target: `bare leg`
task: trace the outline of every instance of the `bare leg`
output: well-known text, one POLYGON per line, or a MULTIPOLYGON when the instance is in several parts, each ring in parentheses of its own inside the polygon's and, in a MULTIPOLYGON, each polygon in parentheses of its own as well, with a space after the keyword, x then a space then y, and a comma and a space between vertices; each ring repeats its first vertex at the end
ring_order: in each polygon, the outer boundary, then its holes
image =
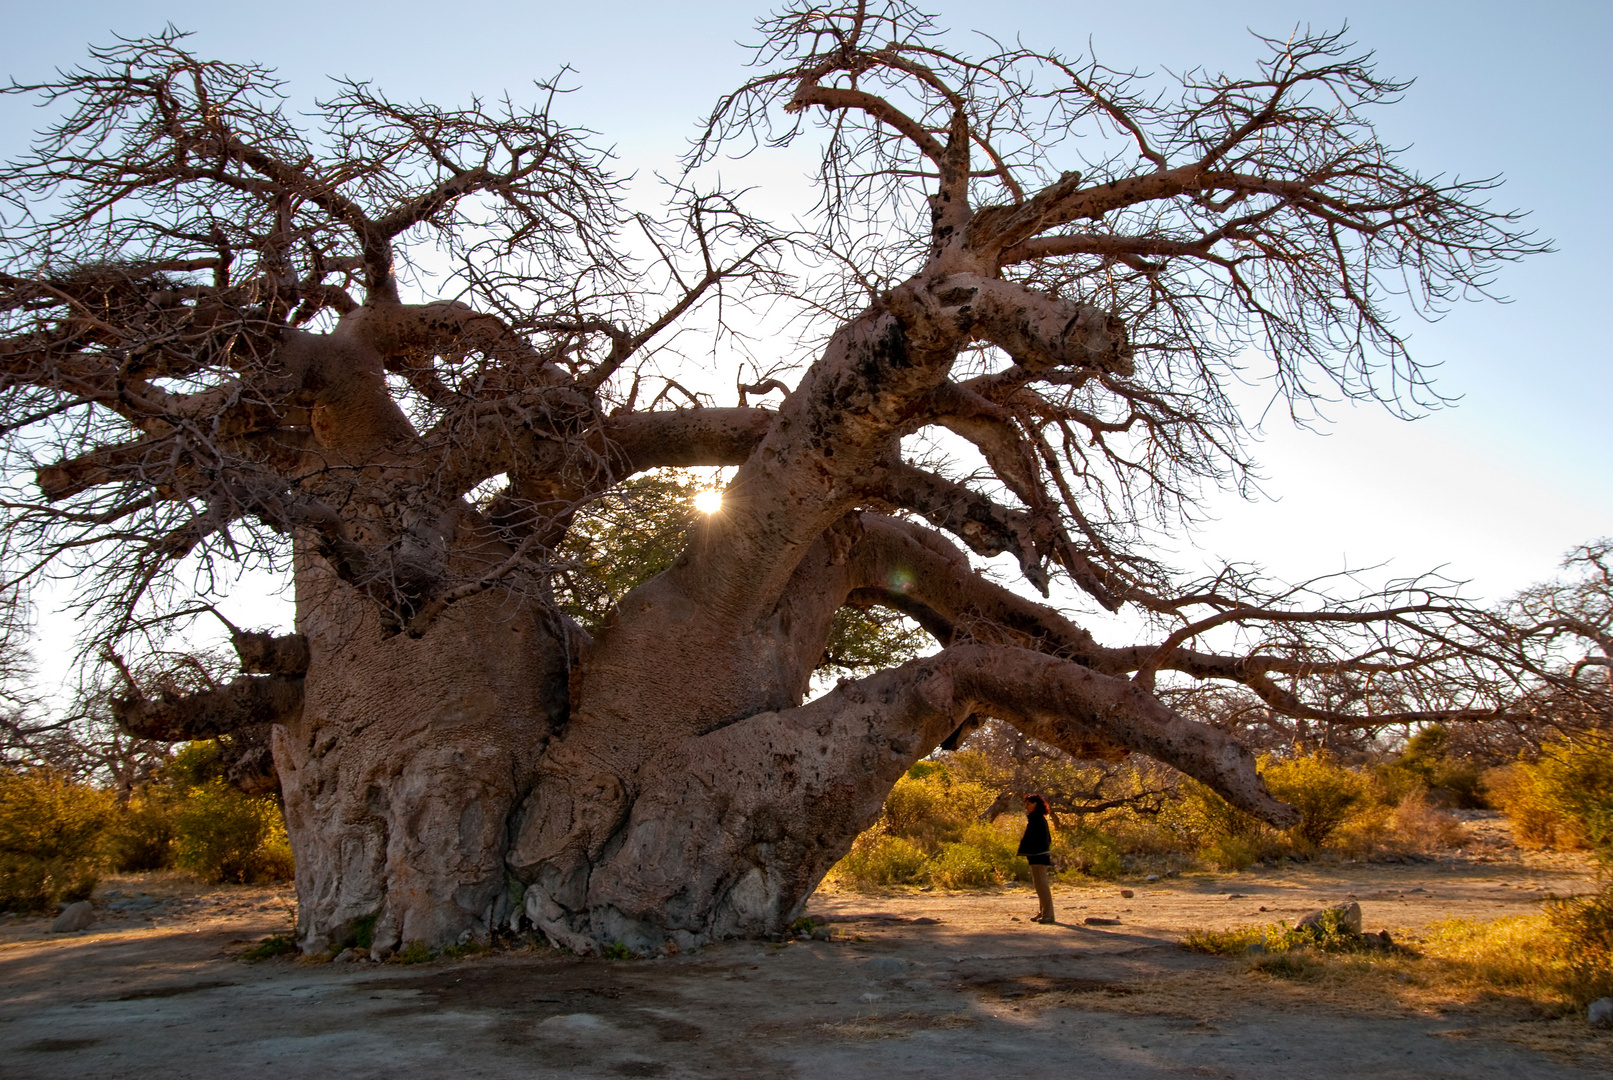
POLYGON ((1033 865, 1030 867, 1033 885, 1039 898, 1040 906, 1039 920, 1045 923, 1054 923, 1054 906, 1049 881, 1049 867, 1042 865, 1033 865))

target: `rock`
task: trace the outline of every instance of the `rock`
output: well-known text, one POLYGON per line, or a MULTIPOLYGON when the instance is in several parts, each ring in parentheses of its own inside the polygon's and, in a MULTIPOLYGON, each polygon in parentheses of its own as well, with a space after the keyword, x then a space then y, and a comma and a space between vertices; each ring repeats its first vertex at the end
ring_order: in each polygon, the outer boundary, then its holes
POLYGON ((349 947, 344 949, 333 958, 333 963, 343 964, 356 962, 361 959, 361 955, 355 948, 349 947))
POLYGON ((1353 902, 1342 904, 1312 912, 1299 921, 1299 927, 1319 927, 1322 918, 1330 912, 1337 912, 1341 914, 1344 928, 1351 933, 1359 935, 1362 929, 1362 916, 1359 902, 1353 902))
POLYGON ((1120 892, 1121 897, 1124 898, 1129 899, 1134 897, 1134 891, 1129 889, 1122 889, 1120 892))
POLYGON ((813 930, 811 936, 812 940, 821 941, 830 941, 832 938, 832 930, 828 927, 818 927, 813 930))
POLYGON ((907 961, 894 957, 874 957, 865 962, 863 966, 864 970, 870 973, 878 975, 894 975, 906 971, 909 966, 907 961))
POLYGON ((1589 1026, 1594 1029, 1613 1029, 1613 997, 1603 997, 1591 1003, 1588 1008, 1587 1015, 1587 1021, 1589 1026))
POLYGON ((935 887, 932 885, 927 885, 920 888, 919 891, 923 893, 933 892, 935 887))
POLYGON ((92 904, 88 901, 80 901, 69 905, 64 909, 52 924, 52 932, 74 932, 83 930, 93 925, 95 918, 92 904))
POLYGON ((1146 882, 1153 882, 1159 880, 1159 875, 1155 874, 1153 875, 1148 875, 1145 879, 1146 882))
POLYGON ((935 925, 941 922, 939 918, 924 916, 920 916, 911 920, 912 924, 917 925, 935 925))
POLYGON ((111 900, 120 899, 124 895, 121 890, 115 889, 109 889, 104 894, 104 899, 111 900))
POLYGON ((1121 920, 1117 918, 1093 917, 1086 917, 1083 921, 1085 925, 1102 926, 1117 925, 1121 925, 1121 920))

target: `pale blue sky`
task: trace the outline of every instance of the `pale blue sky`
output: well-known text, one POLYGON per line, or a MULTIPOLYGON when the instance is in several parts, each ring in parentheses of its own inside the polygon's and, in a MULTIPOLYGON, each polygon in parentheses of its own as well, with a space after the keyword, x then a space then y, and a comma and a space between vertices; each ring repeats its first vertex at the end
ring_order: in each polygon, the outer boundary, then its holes
MULTIPOLYGON (((1418 79, 1402 105, 1380 113, 1380 129, 1422 171, 1506 176, 1496 201, 1532 211, 1531 223, 1560 250, 1504 271, 1499 285, 1512 304, 1463 305, 1438 324, 1413 327, 1417 356, 1442 365, 1437 386, 1461 404, 1408 425, 1367 408, 1334 407, 1330 435, 1295 433, 1273 420, 1259 456, 1277 502, 1245 507, 1225 499, 1197 542, 1224 556, 1259 559, 1290 577, 1387 560, 1404 574, 1442 563, 1491 599, 1550 574, 1565 548, 1613 529, 1613 392, 1606 318, 1613 222, 1606 186, 1613 101, 1607 58, 1613 42, 1613 5, 1602 3, 1206 3, 1159 0, 1150 4, 932 3, 946 24, 1078 53, 1088 44, 1112 67, 1246 69, 1259 50, 1244 28, 1285 35, 1297 22, 1328 29, 1348 20, 1358 43, 1377 52, 1382 73, 1418 79)), ((530 80, 570 62, 581 89, 559 109, 562 118, 594 127, 618 147, 624 170, 665 168, 715 96, 744 78, 742 41, 765 6, 757 3, 313 3, 291 0, 268 6, 134 0, 115 3, 60 1, 8 11, 0 69, 24 82, 80 60, 86 43, 155 31, 166 22, 197 31, 195 51, 277 66, 303 101, 322 92, 327 74, 372 79, 394 96, 454 104, 474 93, 519 95, 530 80)), ((13 98, 0 102, 0 155, 19 150, 35 117, 13 98)))

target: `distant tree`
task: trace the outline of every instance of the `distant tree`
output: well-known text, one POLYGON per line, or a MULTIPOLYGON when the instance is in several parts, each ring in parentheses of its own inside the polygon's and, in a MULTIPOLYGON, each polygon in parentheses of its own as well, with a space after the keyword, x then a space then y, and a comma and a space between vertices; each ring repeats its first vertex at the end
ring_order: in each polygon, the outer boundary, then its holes
POLYGON ((296 858, 301 947, 322 951, 373 924, 376 950, 485 934, 511 917, 509 875, 523 882, 524 915, 554 941, 585 952, 615 941, 640 950, 784 928, 911 763, 990 716, 1078 757, 1144 753, 1200 779, 1243 810, 1290 825, 1235 736, 1172 710, 1161 696, 1190 680, 1238 685, 1279 716, 1368 725, 1420 715, 1415 682, 1467 656, 1466 606, 1417 581, 1377 595, 1273 585, 1238 567, 1195 581, 1166 568, 1154 543, 1208 485, 1243 483, 1248 459, 1230 388, 1257 364, 1295 410, 1328 393, 1410 407, 1432 394, 1392 318, 1486 291, 1497 265, 1542 247, 1485 200, 1495 184, 1415 176, 1371 128, 1371 114, 1403 93, 1337 33, 1261 39, 1266 57, 1241 77, 1190 71, 1168 86, 1057 53, 989 42, 967 56, 908 4, 796 5, 762 22, 753 77, 716 105, 661 213, 629 214, 603 152, 554 117, 556 85, 540 84, 538 104, 407 105, 347 82, 310 113, 290 111, 267 69, 198 59, 175 34, 121 42, 46 83, 13 87, 58 111, 31 151, 0 169, 3 428, 9 476, 34 476, 6 499, 14 581, 56 571, 80 578, 86 622, 122 649, 240 564, 271 566, 296 579, 297 634, 233 634, 247 676, 175 698, 130 693, 117 714, 139 736, 189 740, 269 723, 296 858), (609 615, 588 625, 577 551, 645 541, 617 528, 567 538, 634 476, 693 465, 734 469, 720 512, 696 519, 651 579, 598 578, 609 615), (673 334, 729 322, 748 303, 789 301, 801 320, 761 343, 779 364, 728 408, 689 392, 673 334), (697 186, 714 157, 809 139, 821 148, 818 199, 793 232, 748 217, 730 194, 697 186), (866 663, 834 639, 837 611, 871 604, 911 617, 941 648, 802 703, 824 658, 866 663), (1024 598, 986 575, 956 544, 984 557, 1006 555, 1044 596, 1057 575, 1094 607, 1138 611, 1147 626, 1131 644, 1105 646, 1070 612, 1024 598), (913 440, 928 433, 959 441, 924 459, 913 440))

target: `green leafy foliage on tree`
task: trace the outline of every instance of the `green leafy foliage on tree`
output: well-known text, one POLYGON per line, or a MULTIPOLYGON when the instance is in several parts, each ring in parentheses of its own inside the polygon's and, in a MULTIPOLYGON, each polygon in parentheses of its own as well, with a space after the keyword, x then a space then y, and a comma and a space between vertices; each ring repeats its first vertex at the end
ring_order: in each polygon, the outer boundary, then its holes
MULTIPOLYGON (((559 554, 561 564, 555 596, 559 608, 593 634, 606 625, 623 597, 634 588, 669 568, 684 550, 688 532, 699 514, 694 497, 711 485, 685 470, 668 469, 645 473, 624 482, 578 512, 559 554)), ((836 615, 819 669, 855 676, 897 664, 922 654, 933 644, 923 631, 898 614, 882 608, 843 607, 836 615)))

